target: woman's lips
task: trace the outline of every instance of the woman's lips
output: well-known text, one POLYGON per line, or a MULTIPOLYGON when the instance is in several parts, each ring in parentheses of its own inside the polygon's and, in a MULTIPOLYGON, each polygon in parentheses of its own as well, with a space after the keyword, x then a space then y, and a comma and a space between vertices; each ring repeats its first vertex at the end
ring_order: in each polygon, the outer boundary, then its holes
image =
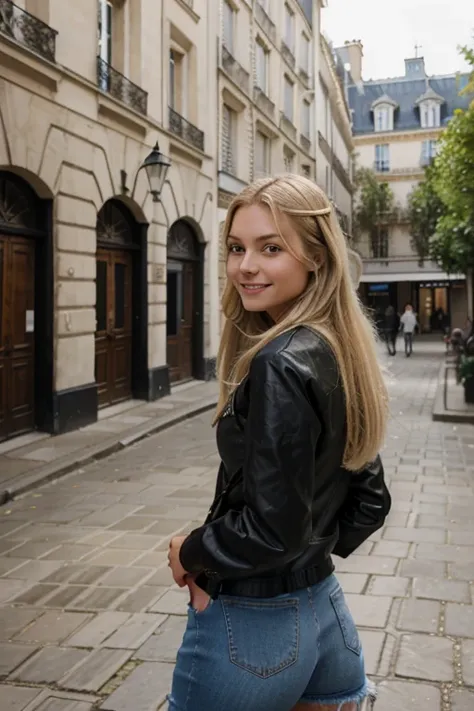
POLYGON ((258 294, 262 292, 269 286, 271 285, 268 284, 241 284, 240 286, 243 291, 247 294, 258 294))

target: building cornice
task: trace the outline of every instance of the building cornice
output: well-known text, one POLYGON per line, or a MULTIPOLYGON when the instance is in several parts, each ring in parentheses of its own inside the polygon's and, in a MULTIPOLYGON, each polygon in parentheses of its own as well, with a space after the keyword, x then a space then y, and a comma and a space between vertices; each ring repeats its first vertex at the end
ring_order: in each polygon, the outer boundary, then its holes
POLYGON ((433 129, 420 129, 418 130, 412 130, 401 132, 380 132, 354 136, 354 142, 355 146, 371 144, 390 143, 424 140, 438 140, 443 132, 443 128, 433 129))

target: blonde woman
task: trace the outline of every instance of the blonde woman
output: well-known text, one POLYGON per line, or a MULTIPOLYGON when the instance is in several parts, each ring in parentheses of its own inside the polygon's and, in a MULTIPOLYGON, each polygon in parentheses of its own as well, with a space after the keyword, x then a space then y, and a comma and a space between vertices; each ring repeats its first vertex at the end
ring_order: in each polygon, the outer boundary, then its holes
POLYGON ((170 542, 169 563, 176 583, 189 586, 191 598, 186 631, 178 655, 169 702, 169 711, 355 711, 374 694, 366 677, 360 639, 336 577, 330 554, 346 557, 382 524, 391 505, 378 452, 384 438, 387 415, 387 395, 377 359, 373 331, 360 306, 351 277, 347 248, 327 196, 309 180, 292 174, 259 181, 246 188, 230 205, 224 232, 227 260, 227 282, 223 297, 225 323, 218 359, 220 395, 217 413, 217 443, 222 462, 219 470, 215 499, 206 522, 187 537, 177 537, 170 542))

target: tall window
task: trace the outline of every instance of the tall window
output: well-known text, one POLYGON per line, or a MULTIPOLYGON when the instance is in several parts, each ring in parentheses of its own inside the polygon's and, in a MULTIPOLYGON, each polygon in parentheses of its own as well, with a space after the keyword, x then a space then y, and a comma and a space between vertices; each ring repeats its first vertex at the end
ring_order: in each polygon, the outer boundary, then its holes
POLYGON ((284 41, 287 46, 292 52, 294 51, 295 37, 295 16, 292 10, 288 4, 285 4, 285 26, 284 41))
POLYGON ((237 125, 237 113, 224 103, 222 113, 222 124, 221 147, 221 163, 223 171, 233 174, 236 172, 235 157, 237 154, 236 147, 237 125))
POLYGON ((440 126, 440 104, 433 102, 425 102, 421 107, 421 124, 422 128, 431 128, 440 126))
POLYGON ((255 144, 255 165, 256 177, 262 177, 268 175, 270 171, 270 139, 266 135, 259 131, 256 131, 255 144))
POLYGON ((422 148, 422 164, 426 165, 430 164, 435 157, 437 152, 437 140, 427 140, 423 141, 422 148))
POLYGON ((234 42, 235 20, 235 10, 228 0, 225 0, 223 6, 223 20, 224 24, 223 37, 223 42, 225 46, 231 54, 234 54, 234 42))
POLYGON ((182 115, 185 113, 185 95, 184 91, 185 83, 184 73, 185 69, 185 55, 177 50, 172 48, 169 57, 169 105, 173 110, 182 115))
POLYGON ((375 146, 375 170, 379 172, 388 172, 390 169, 389 144, 380 144, 375 146))
POLYGON ((388 258, 389 246, 389 234, 388 227, 379 225, 373 229, 370 239, 371 252, 373 258, 384 259, 388 258))
POLYGON ((379 132, 387 131, 392 129, 391 121, 392 115, 392 110, 388 107, 381 107, 376 109, 375 114, 375 130, 379 132))
POLYGON ((301 67, 307 75, 310 75, 310 41, 307 36, 303 32, 301 39, 301 67))
POLYGON ((295 153, 290 150, 286 145, 284 148, 284 163, 285 171, 290 173, 294 172, 295 157, 295 153))
POLYGON ((99 0, 98 11, 98 53, 101 59, 110 64, 112 63, 112 32, 113 10, 112 3, 108 0, 99 0))
POLYGON ((268 83, 268 53, 265 47, 261 42, 257 40, 256 47, 256 84, 264 93, 268 93, 267 89, 268 83))
POLYGON ((284 78, 284 114, 287 119, 293 122, 294 114, 294 85, 286 75, 284 78))
POLYGON ((310 103, 304 100, 302 105, 301 124, 301 132, 306 138, 311 139, 311 119, 310 121, 311 113, 311 107, 310 103))

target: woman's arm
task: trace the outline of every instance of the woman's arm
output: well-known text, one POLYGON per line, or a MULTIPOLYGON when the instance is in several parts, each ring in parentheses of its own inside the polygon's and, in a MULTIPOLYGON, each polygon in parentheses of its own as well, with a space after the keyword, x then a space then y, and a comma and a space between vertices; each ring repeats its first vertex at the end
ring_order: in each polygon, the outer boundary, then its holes
POLYGON ((255 357, 250 370, 250 402, 245 434, 245 455, 243 471, 245 505, 241 511, 230 510, 223 516, 193 531, 180 548, 180 562, 189 573, 198 573, 205 569, 223 579, 256 576, 292 560, 308 544, 312 531, 312 505, 315 480, 315 451, 321 428, 319 420, 307 396, 303 377, 284 353, 270 354, 262 352, 255 357))

